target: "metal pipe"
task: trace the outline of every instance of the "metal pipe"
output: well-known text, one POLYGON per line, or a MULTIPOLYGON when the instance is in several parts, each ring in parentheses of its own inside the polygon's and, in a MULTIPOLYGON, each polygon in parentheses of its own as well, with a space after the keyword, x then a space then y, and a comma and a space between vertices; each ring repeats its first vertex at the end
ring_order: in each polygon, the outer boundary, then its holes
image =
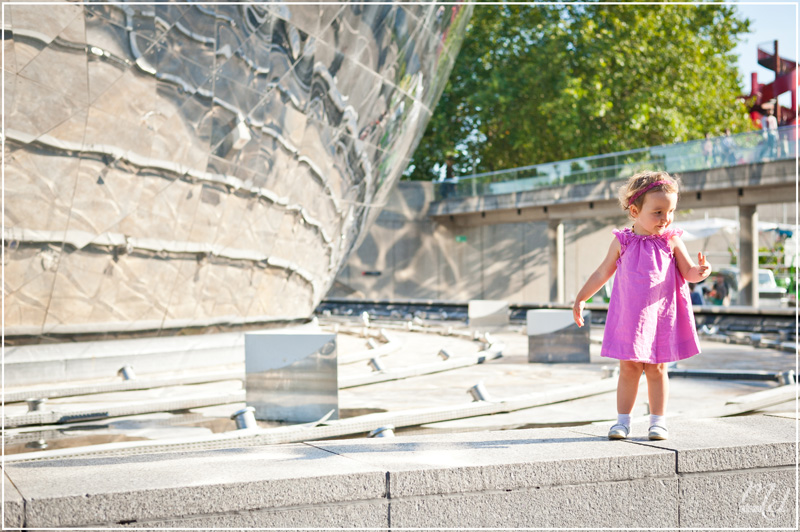
POLYGON ((237 430, 249 429, 258 427, 254 414, 256 408, 249 406, 233 413, 230 418, 236 422, 237 430))
POLYGON ((468 393, 473 397, 473 401, 489 401, 489 395, 484 385, 483 381, 482 381, 470 388, 467 393, 468 393))
POLYGON ((491 346, 491 345, 495 343, 495 340, 488 331, 483 336, 483 343, 485 343, 487 348, 491 346))
POLYGON ((134 372, 132 366, 126 365, 118 370, 117 375, 121 375, 124 380, 134 380, 136 377, 134 372))
POLYGON ((46 403, 47 399, 45 398, 30 398, 25 400, 27 404, 29 412, 40 411, 42 410, 42 406, 46 403))
POLYGON ((374 438, 393 437, 395 436, 394 432, 395 426, 393 425, 387 425, 375 429, 370 432, 368 438, 374 438))

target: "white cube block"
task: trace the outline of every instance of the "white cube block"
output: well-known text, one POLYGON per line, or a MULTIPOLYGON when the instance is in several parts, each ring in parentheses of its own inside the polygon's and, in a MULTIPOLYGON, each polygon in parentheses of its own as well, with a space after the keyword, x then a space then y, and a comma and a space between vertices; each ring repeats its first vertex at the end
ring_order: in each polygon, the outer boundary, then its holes
POLYGON ((468 312, 469 326, 474 329, 479 328, 483 329, 504 327, 509 325, 509 304, 507 301, 485 300, 471 300, 468 304, 468 312))
POLYGON ((529 310, 526 315, 529 344, 528 362, 590 362, 590 331, 591 311, 583 312, 584 326, 579 328, 574 321, 572 309, 541 309, 529 310))
POLYGON ((338 419, 338 369, 336 335, 329 333, 270 331, 245 334, 246 401, 248 405, 254 407, 256 419, 305 423, 318 420, 334 409, 331 419, 338 419))

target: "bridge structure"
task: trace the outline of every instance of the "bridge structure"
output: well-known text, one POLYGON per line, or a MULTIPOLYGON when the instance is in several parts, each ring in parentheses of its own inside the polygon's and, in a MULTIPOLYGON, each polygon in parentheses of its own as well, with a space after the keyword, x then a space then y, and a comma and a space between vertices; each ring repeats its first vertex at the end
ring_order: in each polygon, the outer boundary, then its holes
POLYGON ((758 204, 797 202, 797 140, 795 126, 786 126, 772 133, 759 131, 556 162, 485 173, 435 183, 435 200, 430 207, 428 215, 438 222, 457 227, 466 227, 517 222, 548 221, 550 297, 552 302, 565 303, 565 261, 564 224, 566 220, 585 219, 619 214, 618 190, 628 177, 641 170, 665 170, 681 180, 680 209, 738 206, 739 230, 740 305, 758 306, 758 204))

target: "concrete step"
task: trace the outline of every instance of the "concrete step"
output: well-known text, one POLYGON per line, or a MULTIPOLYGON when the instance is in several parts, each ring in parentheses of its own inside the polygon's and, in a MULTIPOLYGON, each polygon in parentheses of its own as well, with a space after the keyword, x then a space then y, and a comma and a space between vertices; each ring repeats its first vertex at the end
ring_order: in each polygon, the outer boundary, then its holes
POLYGON ((795 452, 796 420, 771 416, 751 416, 743 418, 671 420, 668 441, 651 442, 646 439, 646 425, 634 424, 629 441, 607 441, 607 425, 579 427, 335 441, 202 451, 166 452, 134 456, 84 457, 5 464, 5 526, 30 529, 51 527, 236 528, 496 528, 793 528, 796 522, 795 452))

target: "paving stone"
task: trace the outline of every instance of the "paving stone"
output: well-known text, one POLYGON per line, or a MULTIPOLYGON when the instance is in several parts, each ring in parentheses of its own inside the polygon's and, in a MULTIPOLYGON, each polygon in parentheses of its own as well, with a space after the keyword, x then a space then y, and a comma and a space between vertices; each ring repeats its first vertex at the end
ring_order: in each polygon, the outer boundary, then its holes
POLYGON ((389 472, 389 490, 391 498, 441 494, 531 488, 567 484, 578 484, 672 476, 675 470, 674 452, 600 441, 595 438, 562 429, 527 430, 422 436, 403 438, 317 442, 312 445, 347 458, 389 472))
POLYGON ((187 516, 320 504, 377 500, 384 499, 386 492, 386 472, 304 445, 277 446, 101 458, 80 458, 7 464, 6 472, 26 501, 27 525, 32 527, 67 526, 177 518, 187 516))
POLYGON ((645 479, 628 482, 612 482, 543 488, 392 500, 390 508, 391 526, 399 528, 445 528, 449 527, 504 528, 539 528, 607 527, 622 528, 639 527, 658 528, 678 526, 678 479, 645 479))
MULTIPOLYGON (((677 473, 733 470, 795 465, 796 420, 769 416, 756 415, 714 419, 672 419, 668 421, 669 439, 661 442, 647 440, 647 420, 640 420, 632 424, 631 438, 622 443, 637 444, 677 452, 677 473)), ((606 437, 608 425, 599 424, 571 429, 576 432, 606 437)))
POLYGON ((794 466, 772 470, 736 472, 718 474, 690 475, 682 476, 679 481, 680 491, 680 526, 703 528, 773 529, 778 528, 795 529, 797 492, 794 466))

